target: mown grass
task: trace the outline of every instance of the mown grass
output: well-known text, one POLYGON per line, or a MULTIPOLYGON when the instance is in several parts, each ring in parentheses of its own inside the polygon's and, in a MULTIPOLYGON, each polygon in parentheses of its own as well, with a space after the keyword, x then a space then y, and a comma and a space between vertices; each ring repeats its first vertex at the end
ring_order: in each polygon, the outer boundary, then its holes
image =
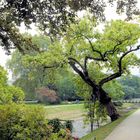
MULTIPOLYGON (((83 117, 83 114, 87 113, 86 112, 84 108, 84 104, 76 104, 60 105, 49 105, 37 104, 39 105, 35 104, 37 105, 33 104, 33 105, 31 104, 30 106, 41 106, 45 107, 47 116, 45 117, 49 119, 58 118, 64 120, 62 119, 67 120, 72 120, 78 118, 83 117)), ((122 107, 120 107, 125 109, 129 107, 131 107, 135 104, 129 103, 124 103, 122 107)), ((122 112, 121 113, 122 115, 122 112)))
POLYGON ((127 117, 136 111, 136 109, 132 110, 122 115, 124 116, 121 117, 117 120, 113 122, 103 126, 95 130, 91 133, 90 133, 82 138, 80 139, 83 140, 103 140, 112 132, 115 127, 119 124, 127 117))
POLYGON ((85 111, 84 106, 83 104, 73 104, 69 105, 59 105, 49 106, 45 106, 45 107, 47 114, 47 118, 49 119, 58 118, 63 120, 64 118, 64 120, 68 119, 71 120, 82 117, 85 111))
POLYGON ((134 106, 134 103, 123 103, 122 108, 129 108, 134 106))

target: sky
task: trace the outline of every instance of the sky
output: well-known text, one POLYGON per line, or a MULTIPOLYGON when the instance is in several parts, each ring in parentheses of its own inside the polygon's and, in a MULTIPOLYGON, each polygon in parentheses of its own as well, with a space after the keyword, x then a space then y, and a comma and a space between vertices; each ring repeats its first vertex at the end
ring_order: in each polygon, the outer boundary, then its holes
MULTIPOLYGON (((115 20, 116 19, 122 19, 122 20, 127 17, 125 15, 121 15, 121 16, 116 14, 115 9, 114 11, 115 7, 111 7, 111 6, 107 8, 106 9, 105 13, 107 21, 109 21, 113 19, 115 20)), ((1 64, 4 68, 5 67, 6 61, 11 58, 9 57, 11 56, 6 55, 4 50, 0 47, 0 66, 1 64)), ((27 32, 27 31, 33 35, 37 33, 37 32, 33 25, 32 26, 33 29, 31 30, 27 30, 23 24, 20 29, 21 33, 27 32)), ((138 70, 135 66, 134 68, 131 68, 131 71, 133 75, 140 75, 140 73, 139 68, 138 70)), ((140 57, 140 50, 135 53, 140 57)), ((139 5, 140 8, 140 0, 138 5, 139 5)), ((8 77, 11 77, 11 73, 10 76, 8 77)))

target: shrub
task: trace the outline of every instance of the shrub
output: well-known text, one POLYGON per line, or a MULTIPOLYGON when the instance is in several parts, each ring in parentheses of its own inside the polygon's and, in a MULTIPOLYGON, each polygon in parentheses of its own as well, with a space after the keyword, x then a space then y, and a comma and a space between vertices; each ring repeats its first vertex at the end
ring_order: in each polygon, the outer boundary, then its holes
POLYGON ((73 128, 72 121, 68 120, 65 121, 65 123, 61 123, 61 120, 60 120, 56 118, 55 119, 49 120, 48 124, 52 126, 53 127, 53 131, 54 133, 58 133, 61 129, 66 129, 70 131, 71 133, 73 128))
POLYGON ((64 123, 61 123, 61 120, 60 120, 56 118, 55 119, 49 120, 48 124, 52 126, 53 130, 53 135, 51 136, 51 140, 72 140, 73 139, 71 135, 72 130, 73 126, 72 127, 72 122, 68 120, 64 123))
POLYGON ((53 104, 57 104, 61 102, 60 101, 59 97, 58 97, 56 92, 55 91, 45 87, 41 87, 43 88, 40 88, 36 90, 38 97, 39 101, 45 103, 53 104))
POLYGON ((3 140, 26 140, 24 139, 33 140, 46 140, 46 138, 50 137, 52 132, 52 128, 48 125, 46 120, 45 117, 45 111, 40 107, 33 107, 25 105, 21 105, 11 104, 9 105, 1 105, 0 108, 0 138, 3 140))
MULTIPOLYGON (((55 131, 54 130, 56 126, 52 124, 56 124, 60 123, 57 119, 53 121, 55 123, 52 123, 48 124, 48 120, 47 122, 45 115, 46 116, 45 110, 43 107, 39 106, 31 106, 22 104, 18 104, 12 103, 13 104, 0 105, 0 139, 3 140, 72 140, 71 134, 69 130, 68 130, 63 127, 61 127, 55 131)), ((60 125, 57 126, 61 126, 61 124, 60 125)))
POLYGON ((53 131, 54 133, 58 133, 59 132, 62 127, 63 129, 63 126, 60 121, 60 120, 56 118, 56 119, 49 120, 48 124, 52 126, 53 127, 53 131))
POLYGON ((22 92, 21 88, 13 86, 8 86, 10 85, 4 86, 0 85, 0 96, 1 94, 0 99, 0 103, 2 104, 6 104, 14 102, 18 103, 22 103, 20 102, 23 101, 25 96, 23 90, 22 92))
POLYGON ((73 121, 67 120, 64 125, 65 125, 66 128, 72 132, 73 128, 72 122, 73 121))

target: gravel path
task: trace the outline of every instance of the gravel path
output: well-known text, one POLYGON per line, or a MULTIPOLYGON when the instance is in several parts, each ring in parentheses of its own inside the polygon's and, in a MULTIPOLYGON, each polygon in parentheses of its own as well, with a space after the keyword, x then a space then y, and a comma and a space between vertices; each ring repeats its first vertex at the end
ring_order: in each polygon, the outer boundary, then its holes
POLYGON ((127 118, 112 131, 112 133, 104 140, 140 140, 140 109, 138 110, 127 118))

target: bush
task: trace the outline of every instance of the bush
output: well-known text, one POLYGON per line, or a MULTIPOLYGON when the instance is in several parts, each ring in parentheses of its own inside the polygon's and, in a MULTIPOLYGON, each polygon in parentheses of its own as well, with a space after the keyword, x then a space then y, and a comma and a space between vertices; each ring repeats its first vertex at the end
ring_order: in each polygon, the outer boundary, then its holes
POLYGON ((32 106, 21 104, 17 104, 13 103, 13 104, 0 105, 0 136, 1 140, 70 140, 72 139, 70 131, 69 131, 66 129, 60 128, 57 132, 53 132, 54 128, 53 129, 54 126, 48 123, 45 116, 46 116, 45 110, 43 107, 39 106, 32 106))
POLYGON ((37 93, 37 97, 40 102, 44 103, 55 104, 59 104, 60 102, 60 100, 56 92, 55 91, 45 87, 40 87, 42 88, 38 88, 36 91, 37 93))
POLYGON ((68 120, 65 122, 65 127, 72 132, 73 128, 72 121, 68 120))
POLYGON ((49 120, 48 124, 52 126, 53 127, 53 131, 54 133, 58 133, 61 129, 66 129, 70 131, 71 133, 73 128, 72 121, 68 120, 65 121, 65 123, 61 123, 61 120, 57 119, 59 118, 54 118, 56 119, 49 120))
POLYGON ((63 129, 63 126, 60 121, 60 120, 56 118, 56 119, 49 120, 48 124, 52 126, 53 127, 53 131, 54 133, 58 133, 59 132, 62 127, 63 129))
POLYGON ((0 138, 3 140, 26 140, 24 139, 33 140, 44 140, 49 137, 50 137, 52 131, 50 126, 48 125, 46 120, 45 117, 45 111, 40 107, 34 107, 23 105, 9 104, 11 105, 1 105, 0 108, 0 138))
POLYGON ((10 85, 4 86, 0 85, 0 94, 1 92, 0 100, 0 104, 8 104, 13 102, 17 103, 21 103, 24 99, 25 97, 24 93, 21 89, 21 88, 13 86, 8 86, 10 85))

